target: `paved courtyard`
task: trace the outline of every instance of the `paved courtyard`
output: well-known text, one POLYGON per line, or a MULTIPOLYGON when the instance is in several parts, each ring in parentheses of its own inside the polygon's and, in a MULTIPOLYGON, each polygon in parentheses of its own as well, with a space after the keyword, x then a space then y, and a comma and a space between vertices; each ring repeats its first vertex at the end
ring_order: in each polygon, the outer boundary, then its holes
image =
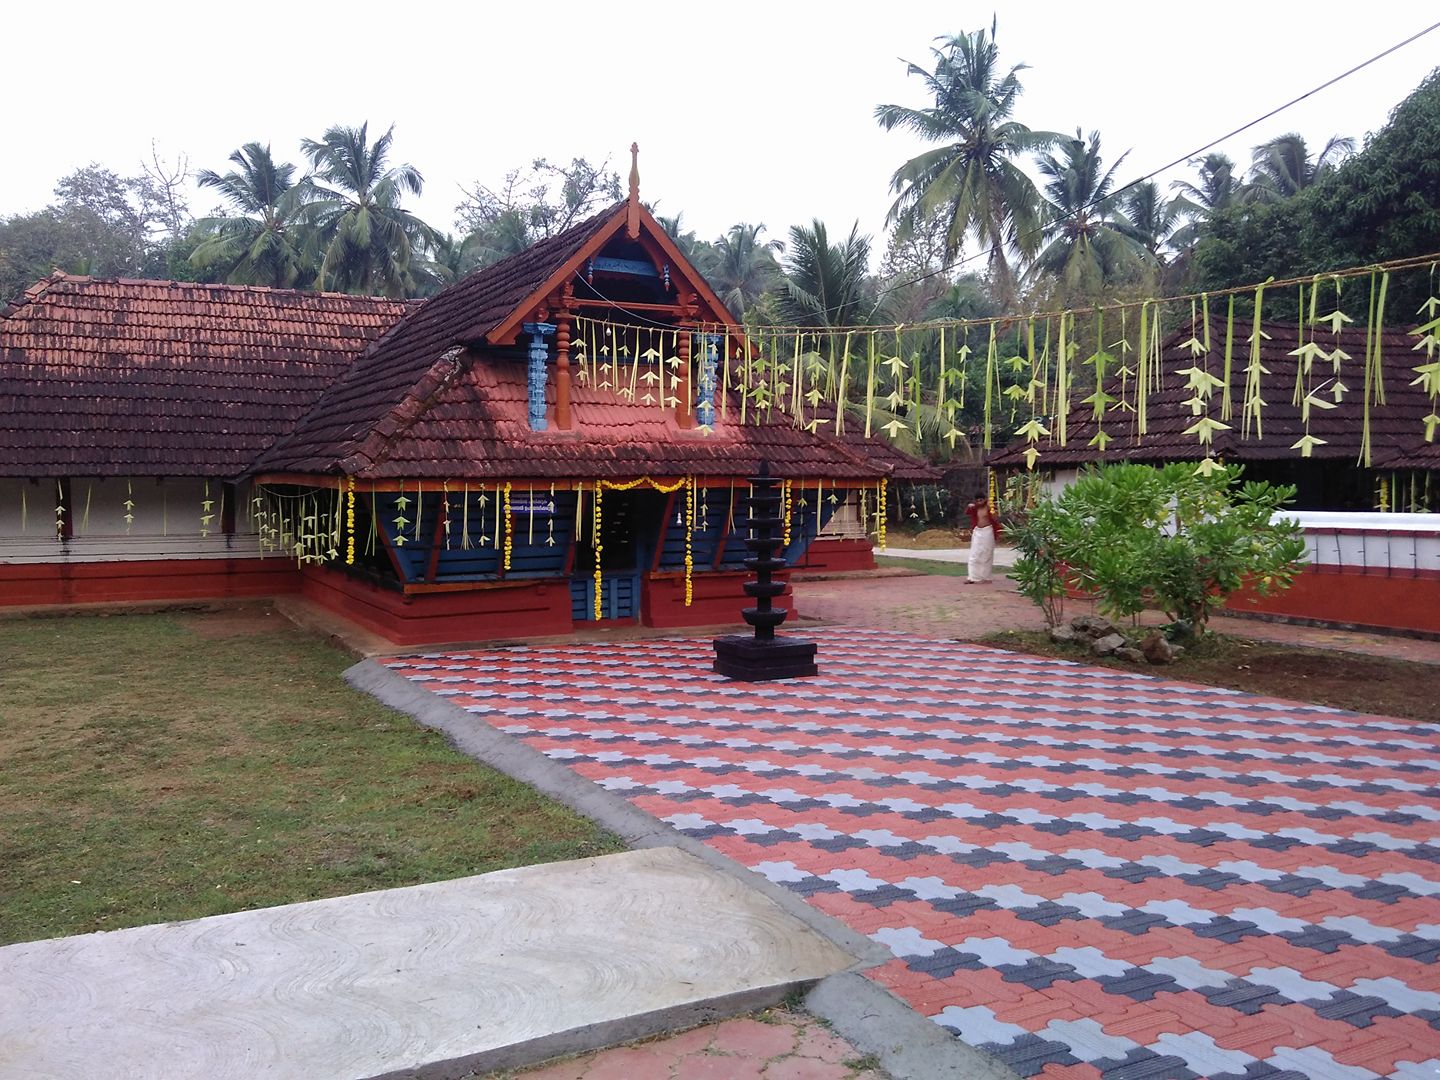
POLYGON ((390 660, 390 667, 803 897, 891 949, 895 959, 869 973, 916 1009, 1027 1076, 1124 1079, 1197 1076, 1257 1080, 1440 1076, 1440 734, 1430 727, 876 629, 820 630, 821 677, 757 688, 709 675, 709 641, 663 639, 480 651, 390 660))

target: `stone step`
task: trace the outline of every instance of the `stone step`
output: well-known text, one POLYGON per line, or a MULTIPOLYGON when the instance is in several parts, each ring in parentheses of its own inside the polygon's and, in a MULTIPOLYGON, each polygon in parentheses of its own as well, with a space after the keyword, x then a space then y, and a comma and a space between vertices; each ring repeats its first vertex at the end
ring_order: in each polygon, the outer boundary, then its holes
POLYGON ((534 866, 448 881, 174 923, 0 947, 0 1075, 93 1078, 205 1077, 209 1080, 344 1080, 388 1076, 456 1077, 470 1071, 509 1068, 774 1004, 795 987, 852 967, 855 959, 744 883, 675 848, 660 847, 578 861, 534 866))

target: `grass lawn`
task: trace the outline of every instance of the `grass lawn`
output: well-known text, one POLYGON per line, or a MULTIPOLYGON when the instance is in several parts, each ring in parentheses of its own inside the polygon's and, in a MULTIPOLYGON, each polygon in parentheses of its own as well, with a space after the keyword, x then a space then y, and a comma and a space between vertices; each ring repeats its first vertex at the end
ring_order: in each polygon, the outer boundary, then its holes
MULTIPOLYGON (((898 567, 914 571, 915 573, 964 577, 968 575, 968 562, 951 562, 886 556, 877 552, 874 557, 877 565, 883 567, 898 567)), ((1000 575, 1005 574, 1005 569, 997 567, 995 572, 1000 575)))
POLYGON ((0 944, 182 919, 469 875, 513 866, 621 851, 619 839, 523 785, 461 755, 438 736, 347 686, 339 676, 352 659, 259 607, 224 613, 0 620, 0 944))

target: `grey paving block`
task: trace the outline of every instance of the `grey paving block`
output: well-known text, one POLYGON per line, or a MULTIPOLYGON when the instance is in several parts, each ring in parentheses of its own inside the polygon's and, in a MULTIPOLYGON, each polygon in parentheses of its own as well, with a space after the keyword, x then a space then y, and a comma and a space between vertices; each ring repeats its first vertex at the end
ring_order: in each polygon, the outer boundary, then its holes
POLYGON ((1171 1055, 1161 1055, 1144 1048, 1136 1048, 1122 1060, 1106 1059, 1093 1063, 1101 1072, 1102 1080, 1197 1080, 1198 1075, 1189 1069, 1181 1058, 1171 1055))
MULTIPOLYGON (((1278 935, 1298 947, 1310 949, 1326 953, 1334 953, 1342 945, 1359 945, 1360 943, 1347 934, 1317 926, 1311 926, 1301 931, 1287 931, 1278 935)), ((1390 952, 1394 946, 1387 943, 1383 946, 1390 952)))
POLYGON ((1037 1075, 1048 1064, 1073 1065, 1082 1063, 1064 1043, 1045 1039, 1034 1034, 1026 1034, 1018 1037, 1009 1045, 983 1044, 981 1048, 989 1052, 1022 1076, 1026 1077, 1037 1075))
POLYGON ((1173 993, 1183 989, 1172 976, 1139 968, 1135 968, 1120 976, 1101 976, 1095 980, 1109 993, 1124 995, 1138 1001, 1150 1001, 1159 993, 1173 993))
POLYGON ((1313 1005, 1316 1014, 1326 1019, 1341 1020, 1358 1027, 1369 1027, 1376 1017, 1397 1017, 1404 1014, 1390 1006, 1383 999, 1373 996, 1360 996, 1348 991, 1342 991, 1335 994, 1326 1003, 1313 1005))
POLYGON ((1199 937, 1216 939, 1229 943, 1235 943, 1249 936, 1265 936, 1266 932, 1259 928, 1252 922, 1234 919, 1228 916, 1217 916, 1208 923, 1200 924, 1192 924, 1188 928, 1199 937))
POLYGON ((1209 1002, 1218 1007, 1233 1009, 1247 1015, 1258 1013, 1265 1004, 1286 1004, 1290 1000, 1273 987, 1249 984, 1214 990, 1209 989, 1202 991, 1209 1002))

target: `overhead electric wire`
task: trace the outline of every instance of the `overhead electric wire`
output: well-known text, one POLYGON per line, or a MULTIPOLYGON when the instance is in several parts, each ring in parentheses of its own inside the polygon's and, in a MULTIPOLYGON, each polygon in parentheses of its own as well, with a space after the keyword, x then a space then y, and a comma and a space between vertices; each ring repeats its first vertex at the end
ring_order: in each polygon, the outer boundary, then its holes
MULTIPOLYGON (((1439 20, 1393 45, 1290 100, 1189 152, 1131 181, 1100 199, 1093 200, 1070 211, 1055 221, 1063 221, 1076 216, 1134 187, 1194 158, 1212 148, 1250 129, 1343 80, 1440 28, 1439 20)), ((905 287, 945 274, 976 260, 990 256, 990 251, 981 251, 882 290, 881 296, 905 287)), ((592 282, 586 281, 597 297, 632 318, 655 327, 674 328, 627 309, 600 293, 592 282)), ((826 327, 811 328, 765 326, 764 329, 788 329, 828 332, 844 328, 826 327)), ((939 320, 949 324, 988 323, 993 319, 975 320, 939 320)), ((1349 276, 1363 268, 1354 268, 1341 271, 1325 271, 1326 275, 1349 276)), ((1417 265, 1435 260, 1435 256, 1414 257, 1417 265)), ((1244 290, 1212 290, 1211 297, 1244 290)), ((827 315, 842 308, 837 307, 820 309, 818 314, 827 315)), ((1139 300, 1133 304, 1113 304, 1106 307, 1138 306, 1139 300)), ((1190 299, 1188 295, 1166 299, 1190 299)))

